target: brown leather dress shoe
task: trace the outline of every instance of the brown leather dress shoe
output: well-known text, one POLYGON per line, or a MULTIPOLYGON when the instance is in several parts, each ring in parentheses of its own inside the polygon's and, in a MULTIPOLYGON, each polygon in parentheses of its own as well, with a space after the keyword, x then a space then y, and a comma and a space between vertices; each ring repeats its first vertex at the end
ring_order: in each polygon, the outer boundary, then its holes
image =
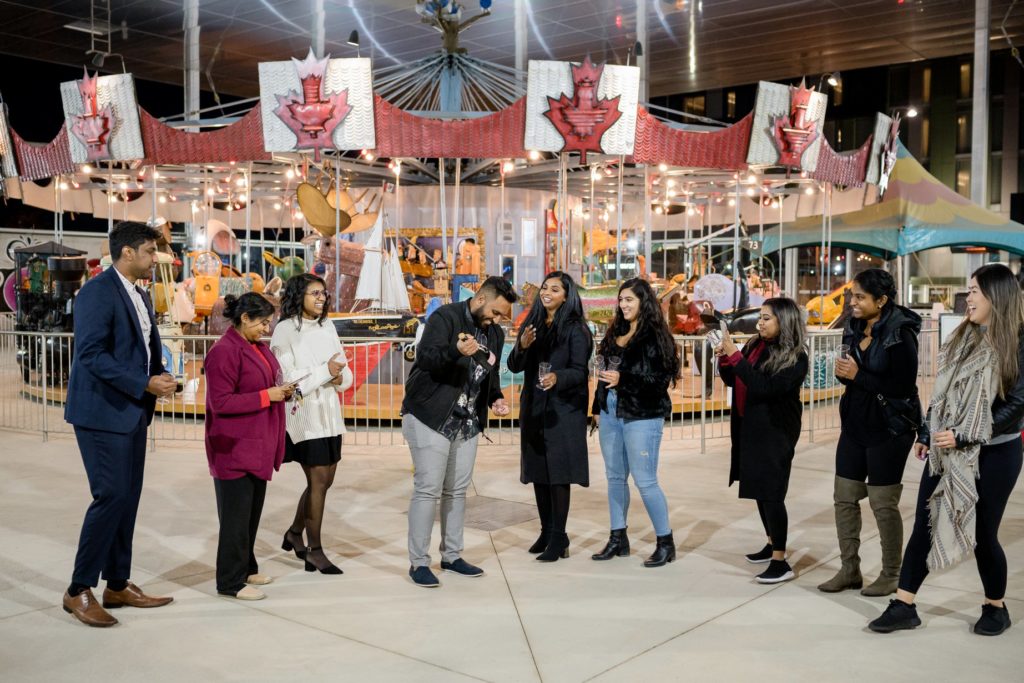
POLYGON ((133 583, 129 582, 124 590, 118 591, 113 591, 108 588, 103 591, 103 607, 108 609, 119 608, 125 606, 144 608, 152 608, 164 606, 172 602, 174 597, 155 597, 144 594, 140 588, 133 583))
POLYGON ((85 624, 92 627, 108 627, 117 624, 118 620, 105 611, 96 600, 91 590, 87 589, 73 597, 66 591, 63 597, 63 609, 85 624))

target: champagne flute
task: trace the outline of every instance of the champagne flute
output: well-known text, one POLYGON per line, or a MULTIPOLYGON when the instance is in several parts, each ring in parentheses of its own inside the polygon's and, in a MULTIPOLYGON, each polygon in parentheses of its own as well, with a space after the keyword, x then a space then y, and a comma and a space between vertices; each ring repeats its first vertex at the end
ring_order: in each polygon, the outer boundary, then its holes
POLYGON ((551 364, 546 362, 541 362, 538 366, 538 382, 537 387, 543 390, 547 388, 543 385, 542 380, 545 376, 551 372, 552 368, 551 364))

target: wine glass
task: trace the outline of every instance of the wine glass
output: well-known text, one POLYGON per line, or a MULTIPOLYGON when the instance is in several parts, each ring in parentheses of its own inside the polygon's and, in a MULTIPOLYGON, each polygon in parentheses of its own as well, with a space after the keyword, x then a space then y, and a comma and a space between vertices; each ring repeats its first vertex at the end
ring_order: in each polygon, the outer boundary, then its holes
POLYGON ((544 377, 551 372, 552 368, 551 364, 546 362, 541 362, 538 366, 538 382, 537 387, 543 390, 547 390, 541 382, 544 377))
POLYGON ((848 358, 851 350, 850 346, 846 344, 840 344, 837 348, 837 359, 844 359, 848 358))
POLYGON ((604 355, 599 354, 594 355, 594 367, 595 375, 599 375, 606 367, 604 355))
POLYGON ((617 356, 611 356, 606 359, 607 365, 607 370, 611 372, 618 372, 621 364, 621 358, 617 356))

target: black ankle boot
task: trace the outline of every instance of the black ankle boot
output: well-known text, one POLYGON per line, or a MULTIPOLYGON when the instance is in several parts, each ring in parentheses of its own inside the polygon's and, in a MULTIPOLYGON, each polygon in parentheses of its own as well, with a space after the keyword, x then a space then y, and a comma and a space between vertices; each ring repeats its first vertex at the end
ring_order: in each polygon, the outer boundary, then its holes
POLYGON ((592 555, 592 560, 601 561, 608 560, 616 556, 621 557, 629 556, 630 552, 630 547, 628 538, 626 534, 626 528, 611 530, 607 545, 598 553, 592 555))
POLYGON ((672 532, 665 536, 658 536, 655 552, 644 562, 644 567, 659 567, 676 560, 676 551, 672 532))
POLYGON ((528 550, 529 553, 534 554, 542 553, 547 547, 549 543, 551 535, 550 529, 542 528, 539 537, 528 550))
POLYGON ((556 532, 551 534, 550 540, 544 552, 539 555, 536 560, 542 562, 554 562, 561 558, 568 558, 569 539, 566 533, 558 533, 556 532))

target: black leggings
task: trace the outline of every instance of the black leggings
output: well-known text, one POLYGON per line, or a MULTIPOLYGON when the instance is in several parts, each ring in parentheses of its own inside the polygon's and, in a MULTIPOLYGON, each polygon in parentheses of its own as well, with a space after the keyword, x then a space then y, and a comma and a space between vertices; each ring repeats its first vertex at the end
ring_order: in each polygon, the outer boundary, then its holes
POLYGON ((872 439, 872 445, 867 445, 844 430, 840 435, 836 453, 836 475, 842 478, 864 482, 874 486, 887 486, 901 483, 908 458, 913 445, 915 436, 913 432, 899 437, 878 440, 872 439))
POLYGON ((769 501, 757 500, 757 508, 767 536, 771 541, 773 551, 785 551, 787 542, 788 526, 788 515, 784 501, 769 501))
MULTIPOLYGON (((1007 581, 1007 565, 1004 552, 998 540, 998 530, 1007 502, 1022 468, 1022 440, 1018 438, 1010 442, 982 447, 979 457, 979 477, 976 481, 978 493, 976 509, 976 540, 975 557, 986 598, 999 601, 1005 596, 1007 581)), ((911 593, 917 593, 928 573, 926 562, 931 543, 928 501, 941 479, 930 475, 926 464, 922 477, 913 531, 906 548, 898 588, 911 593)))
POLYGON ((570 503, 570 484, 555 484, 551 485, 534 483, 535 496, 542 528, 549 529, 554 533, 564 533, 566 526, 570 503))

